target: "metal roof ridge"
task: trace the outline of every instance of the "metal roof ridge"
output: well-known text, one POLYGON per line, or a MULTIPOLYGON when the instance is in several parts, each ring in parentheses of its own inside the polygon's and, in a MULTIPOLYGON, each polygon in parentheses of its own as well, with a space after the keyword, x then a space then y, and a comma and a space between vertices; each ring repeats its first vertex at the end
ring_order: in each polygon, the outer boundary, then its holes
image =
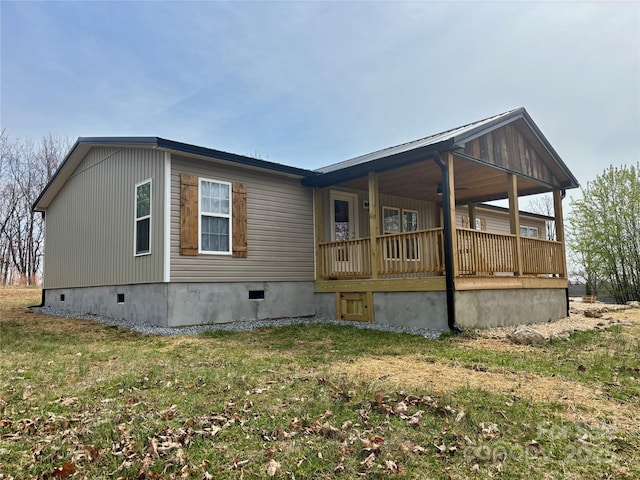
POLYGON ((332 168, 348 162, 354 165, 358 159, 379 154, 383 152, 401 148, 408 145, 415 144, 431 139, 435 139, 436 137, 445 136, 450 133, 458 130, 462 130, 476 124, 479 126, 485 122, 489 121, 518 112, 525 111, 524 107, 519 107, 504 112, 487 117, 483 119, 472 122, 436 133, 420 138, 370 152, 338 162, 313 170, 315 172, 319 174, 328 173, 339 169, 337 168, 332 168), (327 171, 330 167, 332 169, 327 171))

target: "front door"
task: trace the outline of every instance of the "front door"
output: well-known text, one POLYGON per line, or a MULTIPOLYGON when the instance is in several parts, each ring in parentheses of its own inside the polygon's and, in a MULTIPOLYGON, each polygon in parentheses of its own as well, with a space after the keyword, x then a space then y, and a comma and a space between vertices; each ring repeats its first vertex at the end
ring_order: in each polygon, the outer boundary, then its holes
MULTIPOLYGON (((357 194, 332 191, 330 195, 331 205, 331 237, 332 241, 340 242, 358 238, 358 229, 357 206, 358 199, 357 194)), ((362 266, 362 262, 360 258, 361 252, 359 245, 352 243, 338 246, 333 248, 333 263, 332 267, 334 272, 344 275, 353 275, 360 271, 362 266)))
POLYGON ((342 241, 352 239, 358 237, 357 200, 358 198, 356 194, 341 192, 335 192, 331 191, 331 236, 332 241, 342 241))

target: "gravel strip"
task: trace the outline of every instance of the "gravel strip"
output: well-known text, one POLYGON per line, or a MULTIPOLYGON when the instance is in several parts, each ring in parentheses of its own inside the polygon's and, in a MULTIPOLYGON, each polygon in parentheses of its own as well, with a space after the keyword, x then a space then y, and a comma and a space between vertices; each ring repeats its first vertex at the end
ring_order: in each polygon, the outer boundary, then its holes
POLYGON ((119 327, 145 334, 171 336, 180 335, 193 336, 209 331, 224 331, 237 332, 250 331, 254 329, 270 327, 278 327, 302 324, 326 324, 348 326, 364 329, 373 329, 387 332, 412 334, 431 339, 437 339, 442 333, 434 330, 382 324, 348 321, 335 320, 319 317, 289 318, 270 320, 244 321, 231 323, 169 328, 156 326, 145 323, 141 324, 129 322, 125 319, 94 314, 87 314, 51 307, 32 307, 33 311, 48 315, 67 318, 72 318, 97 322, 102 324, 119 327))

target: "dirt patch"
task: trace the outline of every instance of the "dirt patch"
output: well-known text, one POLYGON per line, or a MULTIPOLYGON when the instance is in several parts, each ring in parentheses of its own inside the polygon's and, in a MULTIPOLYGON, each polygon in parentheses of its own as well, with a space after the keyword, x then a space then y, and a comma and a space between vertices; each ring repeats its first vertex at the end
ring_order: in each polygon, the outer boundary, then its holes
MULTIPOLYGON (((605 329, 616 325, 631 326, 636 328, 640 327, 640 309, 619 305, 591 304, 576 302, 570 302, 570 316, 566 318, 544 323, 529 324, 532 328, 548 339, 554 337, 565 337, 574 332, 588 330, 605 329), (596 318, 590 318, 585 315, 585 311, 597 311, 603 316, 596 318)), ((511 333, 515 330, 516 326, 510 326, 470 330, 469 335, 492 339, 506 340, 511 333)), ((502 349, 510 349, 503 346, 502 349)))
POLYGON ((607 423, 622 431, 639 431, 640 421, 635 410, 626 405, 607 399, 602 391, 579 383, 554 377, 545 377, 523 372, 504 372, 478 371, 456 365, 440 363, 426 363, 418 356, 408 355, 397 357, 370 357, 360 358, 354 363, 337 363, 332 365, 331 372, 386 385, 397 388, 415 388, 432 390, 436 392, 454 392, 463 388, 471 388, 512 395, 537 402, 553 402, 562 405, 565 409, 563 416, 569 420, 601 425, 607 423))

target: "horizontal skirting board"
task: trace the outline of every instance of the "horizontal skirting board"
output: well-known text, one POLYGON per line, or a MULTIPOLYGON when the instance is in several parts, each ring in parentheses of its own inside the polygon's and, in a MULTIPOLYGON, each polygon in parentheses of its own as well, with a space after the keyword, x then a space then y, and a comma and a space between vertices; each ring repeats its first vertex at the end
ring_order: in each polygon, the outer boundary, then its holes
MULTIPOLYGON (((432 291, 446 291, 445 277, 432 277, 430 278, 388 279, 363 279, 316 281, 314 289, 316 293, 337 292, 356 292, 360 291, 379 292, 409 292, 432 291)), ((561 289, 568 288, 568 282, 566 278, 532 277, 457 277, 455 281, 455 291, 476 290, 527 289, 561 289)))
POLYGON ((445 291, 445 277, 432 277, 429 278, 389 279, 364 279, 321 281, 315 281, 315 293, 336 292, 408 292, 431 291, 445 291))
POLYGON ((568 288, 568 282, 566 278, 546 277, 520 277, 515 276, 511 277, 459 277, 455 279, 455 291, 474 290, 489 290, 512 289, 564 289, 568 288))

